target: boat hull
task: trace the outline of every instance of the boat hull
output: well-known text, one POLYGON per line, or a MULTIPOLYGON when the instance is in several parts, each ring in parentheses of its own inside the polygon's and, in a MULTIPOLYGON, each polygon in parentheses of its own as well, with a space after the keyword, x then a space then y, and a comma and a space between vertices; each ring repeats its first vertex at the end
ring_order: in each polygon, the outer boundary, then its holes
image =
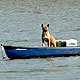
POLYGON ((73 56, 80 55, 80 47, 64 47, 50 48, 35 48, 31 47, 33 48, 25 47, 17 47, 7 46, 3 46, 7 56, 9 57, 7 58, 14 59, 25 59, 32 58, 36 58, 41 57, 39 58, 52 57, 58 57, 65 56, 63 57, 68 56, 73 56))

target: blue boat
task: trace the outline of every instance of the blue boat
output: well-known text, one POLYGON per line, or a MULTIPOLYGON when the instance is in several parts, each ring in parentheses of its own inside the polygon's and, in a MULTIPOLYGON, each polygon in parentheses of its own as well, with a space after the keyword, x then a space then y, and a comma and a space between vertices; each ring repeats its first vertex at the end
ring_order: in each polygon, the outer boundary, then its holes
POLYGON ((39 58, 53 57, 60 57, 65 56, 63 57, 69 56, 73 56, 80 55, 80 47, 55 47, 57 48, 53 47, 54 48, 44 47, 46 48, 41 47, 37 48, 39 47, 22 47, 8 46, 1 45, 2 48, 5 52, 8 58, 13 59, 23 59, 36 58, 41 57, 39 58))

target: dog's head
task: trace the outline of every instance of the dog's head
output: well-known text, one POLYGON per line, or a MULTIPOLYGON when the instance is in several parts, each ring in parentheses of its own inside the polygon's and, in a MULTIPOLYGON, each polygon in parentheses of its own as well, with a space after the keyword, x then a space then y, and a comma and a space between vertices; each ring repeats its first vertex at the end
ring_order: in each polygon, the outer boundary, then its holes
POLYGON ((43 32, 47 32, 48 30, 49 24, 47 25, 42 25, 44 24, 41 25, 43 32))

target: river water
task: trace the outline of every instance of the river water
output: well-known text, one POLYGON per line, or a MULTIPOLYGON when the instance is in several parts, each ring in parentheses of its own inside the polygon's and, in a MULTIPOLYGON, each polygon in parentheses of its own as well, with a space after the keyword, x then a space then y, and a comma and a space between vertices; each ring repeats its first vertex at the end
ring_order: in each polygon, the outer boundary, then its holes
MULTIPOLYGON (((74 39, 78 40, 78 45, 80 45, 80 0, 0 0, 0 44, 16 46, 24 46, 35 47, 33 46, 41 47, 42 45, 41 40, 41 36, 42 32, 41 25, 42 23, 46 25, 49 24, 50 24, 49 31, 56 39, 74 39)), ((79 56, 73 57, 59 57, 55 58, 31 59, 25 59, 9 60, 4 53, 5 59, 2 58, 2 54, 1 49, 0 47, 0 80, 80 80, 80 58, 79 56)))

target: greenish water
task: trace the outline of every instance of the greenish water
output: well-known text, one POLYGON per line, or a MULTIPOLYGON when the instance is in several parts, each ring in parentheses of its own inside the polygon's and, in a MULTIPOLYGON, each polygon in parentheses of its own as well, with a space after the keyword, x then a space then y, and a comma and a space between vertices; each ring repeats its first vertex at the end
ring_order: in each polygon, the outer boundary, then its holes
MULTIPOLYGON (((80 45, 80 0, 0 0, 0 44, 3 43, 4 45, 23 46, 27 46, 32 47, 36 46, 41 47, 42 45, 41 40, 41 36, 42 32, 41 25, 42 23, 46 25, 49 24, 50 24, 49 31, 56 39, 72 39, 70 38, 77 39, 78 41, 78 45, 80 45)), ((79 80, 80 78, 80 58, 79 56, 73 57, 58 57, 56 58, 34 59, 10 60, 8 58, 2 59, 2 54, 0 54, 0 80, 79 80)), ((0 49, 0 53, 2 53, 1 51, 1 47, 0 49)), ((6 57, 5 53, 4 56, 6 57)))

